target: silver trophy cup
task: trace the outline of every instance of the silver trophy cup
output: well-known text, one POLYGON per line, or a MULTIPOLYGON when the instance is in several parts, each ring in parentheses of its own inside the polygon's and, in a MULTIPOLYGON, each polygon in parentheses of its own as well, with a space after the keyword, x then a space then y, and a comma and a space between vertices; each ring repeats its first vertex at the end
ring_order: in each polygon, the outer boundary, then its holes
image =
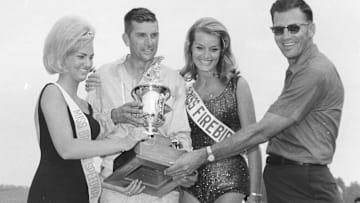
POLYGON ((165 119, 164 117, 166 101, 170 98, 170 89, 166 86, 155 84, 142 84, 137 86, 132 90, 131 94, 133 99, 143 104, 143 113, 142 117, 144 121, 146 130, 145 133, 152 137, 157 134, 159 134, 158 128, 164 123, 165 119))

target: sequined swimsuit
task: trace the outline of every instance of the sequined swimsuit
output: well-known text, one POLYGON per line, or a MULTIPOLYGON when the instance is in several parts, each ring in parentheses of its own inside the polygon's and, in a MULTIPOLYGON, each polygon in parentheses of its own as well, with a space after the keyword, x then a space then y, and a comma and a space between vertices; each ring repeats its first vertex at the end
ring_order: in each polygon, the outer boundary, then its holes
MULTIPOLYGON (((224 194, 230 192, 234 192, 241 193, 245 195, 249 195, 249 174, 246 162, 242 156, 239 155, 206 164, 197 169, 199 173, 198 180, 195 185, 189 188, 182 188, 194 196, 202 203, 212 203, 219 197, 224 194)), ((210 112, 225 124, 235 131, 241 128, 240 121, 238 115, 237 107, 236 90, 237 78, 233 78, 227 85, 224 91, 219 96, 203 102, 210 112)), ((189 122, 191 129, 191 135, 193 147, 195 149, 199 149, 215 143, 215 141, 203 132, 189 117, 189 122)))

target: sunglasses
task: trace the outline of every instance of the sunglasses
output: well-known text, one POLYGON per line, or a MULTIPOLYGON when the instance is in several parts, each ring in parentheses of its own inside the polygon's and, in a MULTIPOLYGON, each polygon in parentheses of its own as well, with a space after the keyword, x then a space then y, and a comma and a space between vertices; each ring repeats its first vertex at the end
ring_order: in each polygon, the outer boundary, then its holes
POLYGON ((270 28, 274 34, 275 35, 280 36, 278 35, 283 35, 284 33, 285 28, 286 28, 288 32, 292 34, 296 34, 300 31, 301 27, 301 26, 305 25, 309 25, 309 23, 300 23, 298 24, 290 24, 286 26, 276 26, 270 27, 270 28))

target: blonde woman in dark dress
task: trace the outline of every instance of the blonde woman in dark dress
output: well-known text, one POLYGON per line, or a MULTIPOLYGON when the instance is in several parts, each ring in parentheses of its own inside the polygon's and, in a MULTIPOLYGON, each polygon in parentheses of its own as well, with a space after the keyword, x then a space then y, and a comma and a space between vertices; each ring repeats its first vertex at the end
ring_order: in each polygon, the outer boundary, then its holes
MULTIPOLYGON (((102 139, 94 140, 98 137, 100 130, 99 123, 93 118, 91 106, 77 94, 79 83, 85 80, 93 65, 93 41, 95 32, 92 26, 86 21, 78 17, 69 16, 59 19, 52 28, 45 41, 43 60, 46 70, 51 74, 59 74, 56 83, 49 83, 42 89, 35 112, 35 118, 41 155, 40 162, 31 185, 28 198, 28 203, 40 203, 44 202, 59 203, 72 203, 97 202, 101 191, 101 182, 92 162, 92 157, 110 154, 130 149, 137 143, 137 139, 130 137, 122 139, 102 139)), ((133 193, 139 193, 144 189, 133 184, 126 188, 133 193)))

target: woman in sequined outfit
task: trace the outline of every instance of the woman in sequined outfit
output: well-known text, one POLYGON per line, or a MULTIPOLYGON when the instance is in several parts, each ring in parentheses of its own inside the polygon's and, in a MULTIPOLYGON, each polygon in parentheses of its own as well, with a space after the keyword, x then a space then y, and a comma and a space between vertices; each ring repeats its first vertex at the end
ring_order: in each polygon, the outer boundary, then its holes
MULTIPOLYGON (((252 98, 249 87, 245 79, 239 75, 236 69, 234 59, 231 51, 229 34, 224 26, 218 20, 211 18, 201 18, 192 26, 188 32, 185 45, 185 54, 186 64, 181 73, 185 78, 194 80, 193 87, 203 101, 208 110, 218 119, 234 131, 240 130, 241 126, 245 126, 255 122, 255 116, 252 98)), ((184 193, 181 200, 183 202, 219 203, 224 202, 228 203, 235 202, 241 202, 244 198, 249 202, 256 202, 255 198, 251 194, 260 194, 261 176, 261 156, 259 146, 247 152, 249 168, 242 154, 225 159, 209 162, 198 169, 198 180, 195 185, 189 188, 184 188, 184 193)), ((202 131, 189 115, 189 121, 191 129, 191 136, 194 150, 214 144, 216 142, 202 131)))

